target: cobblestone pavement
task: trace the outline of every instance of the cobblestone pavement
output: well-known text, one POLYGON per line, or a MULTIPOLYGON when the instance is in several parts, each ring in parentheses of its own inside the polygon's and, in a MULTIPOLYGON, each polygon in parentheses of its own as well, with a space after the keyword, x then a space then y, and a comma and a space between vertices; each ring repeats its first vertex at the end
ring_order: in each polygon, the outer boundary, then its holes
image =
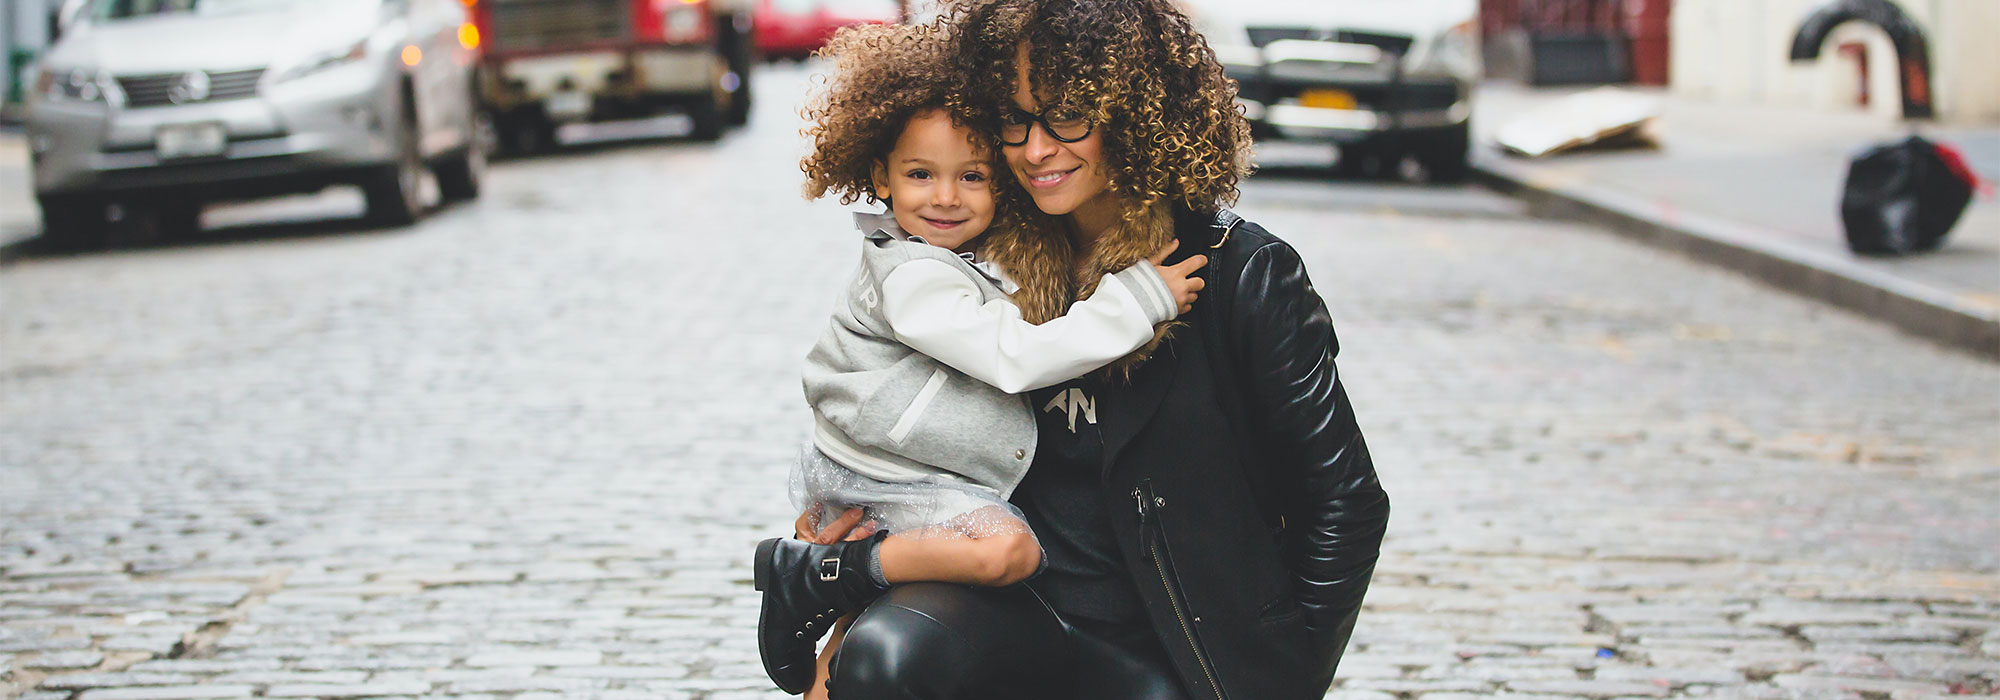
MULTIPOLYGON (((216 212, 217 240, 16 261, 0 273, 0 698, 94 700, 261 697, 772 698, 755 658, 747 561, 754 540, 787 531, 781 479, 805 431, 796 373, 854 256, 842 207, 799 201, 793 108, 800 72, 766 71, 755 127, 712 146, 662 140, 501 165, 478 205, 451 208, 408 231, 368 231, 339 223, 264 225, 216 212)), ((1343 333, 1342 366, 1397 510, 1369 605, 1333 696, 1344 699, 1723 697, 1893 700, 1995 692, 2000 663, 2000 369, 1811 303, 1567 224, 1529 220, 1510 202, 1482 192, 1329 182, 1318 170, 1278 167, 1256 177, 1239 209, 1300 247, 1343 333)), ((353 208, 337 195, 300 205, 353 208)))

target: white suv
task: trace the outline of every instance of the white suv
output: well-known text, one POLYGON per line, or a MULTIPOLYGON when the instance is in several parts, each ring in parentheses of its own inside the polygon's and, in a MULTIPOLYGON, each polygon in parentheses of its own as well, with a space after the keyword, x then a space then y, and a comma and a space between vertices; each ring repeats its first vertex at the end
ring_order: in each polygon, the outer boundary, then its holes
POLYGON ((169 233, 194 229, 205 202, 311 191, 334 184, 359 184, 365 192, 370 219, 387 224, 410 223, 422 213, 418 184, 422 168, 435 169, 445 199, 476 197, 484 161, 474 80, 478 41, 461 0, 74 0, 65 9, 62 37, 40 62, 25 121, 46 240, 80 242, 100 234, 112 205, 147 212, 169 233))
POLYGON ((1477 0, 1182 0, 1231 77, 1239 82, 1239 100, 1259 137, 1336 142, 1340 147, 1342 164, 1359 165, 1374 160, 1393 164, 1406 154, 1415 156, 1434 181, 1456 181, 1466 177, 1472 88, 1480 76, 1477 0))

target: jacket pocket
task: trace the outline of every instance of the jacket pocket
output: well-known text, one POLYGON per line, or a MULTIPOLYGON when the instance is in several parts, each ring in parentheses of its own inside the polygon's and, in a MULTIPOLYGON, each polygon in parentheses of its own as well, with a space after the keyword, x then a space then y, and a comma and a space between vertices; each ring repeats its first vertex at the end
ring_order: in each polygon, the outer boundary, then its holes
POLYGON ((886 435, 891 444, 901 445, 909 435, 928 407, 947 380, 946 370, 939 369, 934 371, 886 435))
POLYGON ((1287 593, 1266 603, 1260 610, 1258 617, 1259 625, 1277 625, 1288 624, 1303 619, 1305 610, 1294 595, 1287 593))

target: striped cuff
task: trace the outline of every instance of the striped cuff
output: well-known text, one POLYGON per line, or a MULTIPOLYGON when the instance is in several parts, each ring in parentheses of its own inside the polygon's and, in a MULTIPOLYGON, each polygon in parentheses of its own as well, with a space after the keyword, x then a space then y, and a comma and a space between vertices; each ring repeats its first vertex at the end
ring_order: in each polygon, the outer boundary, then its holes
POLYGON ((1173 298, 1171 290, 1158 270, 1150 261, 1141 260, 1131 266, 1113 274, 1132 294, 1139 301, 1152 325, 1177 318, 1179 310, 1173 298))

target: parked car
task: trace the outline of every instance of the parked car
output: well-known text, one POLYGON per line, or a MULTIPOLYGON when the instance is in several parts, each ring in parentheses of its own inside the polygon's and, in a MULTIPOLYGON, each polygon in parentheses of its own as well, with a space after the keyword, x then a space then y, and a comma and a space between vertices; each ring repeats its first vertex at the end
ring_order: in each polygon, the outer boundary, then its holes
POLYGON ((901 8, 897 0, 757 0, 756 40, 759 52, 767 58, 803 59, 822 47, 835 31, 843 27, 865 23, 895 23, 901 20, 901 8))
POLYGON ((65 8, 60 36, 38 65, 25 116, 36 194, 43 213, 44 235, 57 240, 93 236, 104 228, 110 208, 153 213, 164 232, 196 230, 202 206, 207 202, 314 191, 339 183, 362 187, 370 220, 393 225, 412 223, 424 211, 419 188, 423 168, 435 170, 444 199, 476 198, 484 165, 475 92, 475 44, 461 0, 87 0, 65 8))
POLYGON ((487 38, 483 100, 496 116, 500 144, 514 154, 534 153, 554 146, 556 129, 563 124, 645 117, 678 110, 692 118, 694 138, 714 141, 727 126, 746 124, 751 106, 752 0, 462 0, 471 7, 480 34, 487 38))
POLYGON ((1406 154, 1414 156, 1434 180, 1455 181, 1467 177, 1472 90, 1482 73, 1478 43, 1478 5, 1476 0, 1319 0, 1308 4, 1286 0, 1188 0, 1188 10, 1230 76, 1239 82, 1239 99, 1259 138, 1334 142, 1340 146, 1342 163, 1397 162, 1406 154))

